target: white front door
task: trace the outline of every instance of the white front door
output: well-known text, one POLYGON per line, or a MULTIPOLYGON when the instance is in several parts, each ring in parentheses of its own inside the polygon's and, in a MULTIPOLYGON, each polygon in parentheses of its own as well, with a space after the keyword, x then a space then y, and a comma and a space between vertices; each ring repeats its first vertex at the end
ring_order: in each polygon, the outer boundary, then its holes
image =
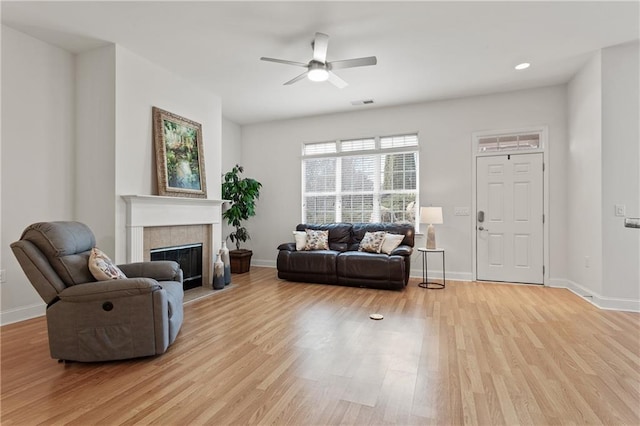
POLYGON ((476 172, 477 198, 476 221, 477 245, 476 256, 478 280, 542 284, 544 276, 543 265, 544 248, 543 241, 543 153, 535 153, 477 157, 476 172))

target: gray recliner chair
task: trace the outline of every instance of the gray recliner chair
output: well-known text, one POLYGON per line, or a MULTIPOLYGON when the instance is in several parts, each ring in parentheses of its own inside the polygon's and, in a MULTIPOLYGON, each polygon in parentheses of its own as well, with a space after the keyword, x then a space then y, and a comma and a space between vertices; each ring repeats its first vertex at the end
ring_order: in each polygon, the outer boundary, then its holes
POLYGON ((46 313, 51 357, 55 359, 86 362, 115 360, 162 354, 175 340, 183 321, 183 276, 178 264, 172 261, 157 261, 118 265, 128 279, 96 281, 89 270, 88 263, 91 249, 95 247, 95 236, 87 226, 78 222, 44 222, 31 225, 25 229, 20 240, 10 245, 27 277, 47 305, 46 313))

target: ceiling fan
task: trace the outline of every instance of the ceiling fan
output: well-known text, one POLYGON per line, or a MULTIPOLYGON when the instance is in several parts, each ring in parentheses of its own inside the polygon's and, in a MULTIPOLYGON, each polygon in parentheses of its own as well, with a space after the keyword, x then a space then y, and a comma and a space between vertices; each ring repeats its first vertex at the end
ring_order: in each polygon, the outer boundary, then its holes
POLYGON ((329 36, 323 33, 316 32, 314 41, 312 41, 313 57, 307 64, 298 62, 265 57, 260 57, 261 60, 297 66, 307 68, 305 72, 290 80, 284 83, 284 85, 289 85, 301 80, 306 77, 313 81, 319 82, 327 80, 338 88, 343 88, 348 85, 345 81, 332 72, 333 70, 363 66, 377 65, 377 58, 374 56, 336 61, 328 62, 326 59, 329 36))

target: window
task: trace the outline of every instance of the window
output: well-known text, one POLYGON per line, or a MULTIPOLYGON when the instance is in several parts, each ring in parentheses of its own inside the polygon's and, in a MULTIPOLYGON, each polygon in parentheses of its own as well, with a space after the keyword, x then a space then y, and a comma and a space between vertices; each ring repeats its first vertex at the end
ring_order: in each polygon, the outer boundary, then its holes
POLYGON ((418 201, 418 138, 416 134, 304 144, 302 164, 303 186, 303 223, 354 222, 402 222, 415 224, 418 201))
POLYGON ((522 134, 520 135, 514 135, 496 136, 480 138, 478 141, 478 152, 483 153, 506 151, 533 150, 540 148, 540 134, 522 134))

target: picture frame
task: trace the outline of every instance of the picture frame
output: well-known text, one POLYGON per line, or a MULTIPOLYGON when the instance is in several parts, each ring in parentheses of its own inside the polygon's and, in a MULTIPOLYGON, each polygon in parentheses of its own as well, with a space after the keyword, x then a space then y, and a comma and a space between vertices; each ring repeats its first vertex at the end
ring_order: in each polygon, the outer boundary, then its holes
POLYGON ((154 141, 157 175, 158 195, 195 198, 207 198, 204 155, 201 124, 157 107, 152 107, 153 121, 153 137, 154 141))

